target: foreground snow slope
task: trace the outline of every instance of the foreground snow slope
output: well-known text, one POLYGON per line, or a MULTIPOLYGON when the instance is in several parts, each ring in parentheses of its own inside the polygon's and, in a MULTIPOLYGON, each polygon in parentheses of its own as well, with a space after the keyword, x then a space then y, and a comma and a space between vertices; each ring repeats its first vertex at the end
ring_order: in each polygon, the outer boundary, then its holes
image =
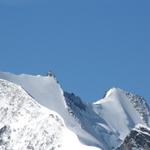
POLYGON ((43 105, 49 109, 54 111, 56 112, 64 119, 65 123, 69 129, 70 129, 79 137, 80 141, 84 143, 84 144, 101 147, 105 147, 103 143, 100 141, 99 141, 91 134, 83 128, 81 126, 77 119, 70 115, 70 114, 68 111, 68 106, 67 106, 63 91, 54 76, 45 76, 35 75, 37 76, 23 74, 19 75, 17 75, 9 73, 1 72, 0 74, 0 78, 3 79, 7 80, 19 85, 32 97, 39 103, 43 105))
POLYGON ((0 80, 0 150, 57 150, 71 150, 69 149, 76 150, 78 149, 83 150, 100 150, 100 149, 92 147, 85 146, 81 144, 75 134, 66 128, 62 118, 56 113, 44 107, 39 104, 31 97, 19 86, 15 84, 5 80, 0 80))

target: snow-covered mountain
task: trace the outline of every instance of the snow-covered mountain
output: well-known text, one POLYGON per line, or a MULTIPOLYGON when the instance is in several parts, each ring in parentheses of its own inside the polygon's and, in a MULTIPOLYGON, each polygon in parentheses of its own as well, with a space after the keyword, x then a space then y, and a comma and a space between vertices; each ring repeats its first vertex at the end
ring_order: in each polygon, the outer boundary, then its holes
POLYGON ((27 94, 21 87, 9 82, 4 80, 0 80, 0 149, 3 150, 9 149, 13 150, 30 149, 40 149, 44 150, 55 148, 61 146, 62 134, 64 126, 63 122, 57 114, 40 105, 27 94))
POLYGON ((89 150, 96 150, 97 148, 85 146, 79 142, 77 136, 72 132, 67 129, 61 117, 55 112, 50 110, 39 104, 20 86, 5 80, 0 79, 0 150, 60 150, 72 149, 74 150, 78 149, 89 150), (75 144, 73 145, 70 144, 75 144))
POLYGON ((118 88, 111 88, 106 94, 104 98, 98 101, 93 104, 93 108, 96 113, 107 122, 114 132, 118 133, 120 139, 123 140, 126 136, 131 130, 133 128, 138 124, 141 124, 149 126, 150 124, 150 110, 145 100, 140 96, 135 95, 118 88))
POLYGON ((15 74, 0 72, 0 116, 1 120, 0 127, 0 150, 6 150, 4 149, 15 150, 29 149, 40 150, 58 150, 56 149, 65 150, 75 149, 86 150, 114 150, 123 143, 127 136, 132 132, 134 127, 138 124, 148 127, 150 126, 150 110, 144 98, 140 96, 127 92, 118 88, 113 88, 108 91, 103 99, 97 101, 91 104, 82 101, 79 97, 72 93, 65 92, 60 85, 53 74, 49 72, 48 76, 44 76, 36 75, 37 76, 23 74, 21 75, 13 75, 15 74))
POLYGON ((100 147, 100 146, 104 144, 99 142, 95 137, 90 134, 83 128, 81 126, 77 119, 72 116, 68 111, 68 107, 64 96, 64 93, 61 87, 58 83, 55 77, 51 75, 46 76, 42 76, 38 75, 36 76, 23 74, 21 75, 15 75, 10 73, 6 73, 2 72, 1 74, 0 72, 0 78, 3 79, 4 79, 19 85, 34 99, 39 103, 51 110, 57 112, 63 119, 67 127, 75 133, 84 144, 95 146, 95 145, 100 147))

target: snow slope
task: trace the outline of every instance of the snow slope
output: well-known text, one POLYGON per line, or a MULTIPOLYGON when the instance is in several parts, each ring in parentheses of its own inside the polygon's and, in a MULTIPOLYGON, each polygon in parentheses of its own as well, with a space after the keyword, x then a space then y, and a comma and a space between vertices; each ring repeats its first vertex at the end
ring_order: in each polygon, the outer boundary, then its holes
POLYGON ((114 131, 115 132, 119 134, 119 138, 123 140, 131 130, 133 128, 138 124, 149 125, 150 116, 149 112, 150 113, 148 105, 146 105, 146 101, 139 96, 133 94, 125 91, 121 89, 117 88, 112 88, 107 92, 105 97, 102 99, 98 101, 93 104, 93 110, 102 118, 103 118, 114 131))
MULTIPOLYGON (((66 92, 64 94, 66 101, 66 102, 68 106, 68 110, 74 118, 76 118, 79 123, 80 123, 81 127, 82 128, 83 128, 89 133, 95 137, 100 143, 99 142, 101 148, 106 149, 111 149, 114 147, 115 147, 121 142, 119 138, 118 140, 118 134, 115 134, 112 130, 108 125, 105 120, 100 117, 93 111, 91 105, 81 101, 81 100, 77 95, 76 97, 73 93, 71 94, 70 94, 66 92)), ((82 139, 81 140, 82 142, 82 139)))
POLYGON ((0 74, 0 78, 3 79, 7 80, 19 85, 33 98, 39 103, 43 105, 49 109, 54 111, 56 112, 64 119, 65 123, 69 129, 73 131, 78 137, 82 143, 89 145, 103 147, 105 147, 103 143, 99 141, 91 134, 83 128, 82 128, 80 124, 77 120, 76 118, 72 117, 68 111, 68 106, 67 106, 63 91, 59 84, 54 76, 45 76, 35 75, 37 76, 23 74, 19 75, 11 74, 12 73, 1 72, 0 74))
POLYGON ((92 104, 88 104, 82 101, 79 97, 72 93, 71 94, 63 91, 63 90, 54 76, 50 72, 48 76, 44 76, 36 75, 37 76, 23 74, 19 75, 15 75, 10 73, 0 72, 0 79, 4 79, 20 86, 25 90, 28 95, 38 103, 46 107, 50 110, 60 115, 60 117, 64 122, 64 129, 61 133, 63 134, 63 143, 69 143, 62 145, 61 149, 65 150, 72 149, 72 144, 81 147, 75 149, 88 149, 92 150, 96 147, 99 149, 108 150, 112 150, 114 149, 123 142, 125 138, 137 124, 141 124, 145 126, 150 126, 150 111, 149 107, 143 97, 125 91, 118 88, 113 88, 109 90, 106 94, 104 98, 92 104))
POLYGON ((57 82, 55 78, 52 76, 45 76, 35 75, 37 76, 23 74, 19 75, 15 75, 15 74, 1 72, 0 74, 0 78, 3 79, 10 81, 21 86, 34 98, 41 104, 51 109, 52 110, 56 111, 60 114, 63 115, 67 114, 66 113, 64 108, 66 107, 65 101, 63 95, 63 91, 60 86, 57 82))
POLYGON ((93 147, 85 145, 84 145, 80 143, 77 137, 74 133, 69 130, 65 129, 67 130, 64 130, 63 139, 63 143, 61 149, 62 150, 102 150, 99 148, 95 147, 91 146, 93 147))
POLYGON ((5 80, 0 80, 0 150, 71 150, 69 149, 76 150, 78 149, 83 150, 101 150, 98 148, 86 146, 80 143, 76 135, 72 132, 66 128, 62 118, 56 113, 44 107, 39 104, 19 86, 15 84, 5 80))

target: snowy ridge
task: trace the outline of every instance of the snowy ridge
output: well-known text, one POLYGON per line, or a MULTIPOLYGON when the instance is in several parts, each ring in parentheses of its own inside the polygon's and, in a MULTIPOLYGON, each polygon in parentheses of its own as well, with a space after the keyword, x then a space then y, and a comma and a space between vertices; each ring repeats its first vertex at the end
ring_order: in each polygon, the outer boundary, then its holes
POLYGON ((61 145, 62 136, 61 136, 64 126, 63 122, 57 114, 41 106, 26 93, 21 87, 7 81, 1 80, 0 81, 0 149, 3 150, 9 149, 13 150, 30 149, 38 149, 45 150, 54 148, 56 149, 60 147, 61 145))
POLYGON ((98 101, 93 104, 93 109, 100 117, 104 119, 113 130, 119 134, 120 139, 122 139, 123 140, 131 130, 133 128, 138 124, 149 125, 147 119, 148 121, 150 117, 149 112, 149 108, 144 99, 143 101, 143 98, 141 103, 141 98, 132 94, 121 89, 117 88, 112 88, 107 92, 105 97, 102 99, 98 101), (142 116, 145 115, 145 117, 142 116))
POLYGON ((54 111, 58 113, 63 119, 68 128, 74 132, 79 138, 82 142, 83 143, 92 146, 100 145, 97 147, 100 147, 101 143, 94 137, 84 129, 80 127, 82 126, 76 121, 76 119, 69 114, 66 103, 63 93, 63 91, 57 81, 53 76, 42 76, 38 75, 36 76, 21 74, 23 75, 15 75, 10 73, 6 73, 2 72, 1 74, 0 72, 0 78, 7 80, 19 85, 33 98, 39 103, 45 106, 49 109, 54 111))
POLYGON ((83 128, 89 133, 97 139, 100 143, 100 147, 104 149, 112 149, 112 148, 117 146, 118 142, 120 142, 119 138, 118 140, 118 135, 113 132, 111 128, 109 128, 109 127, 105 120, 99 117, 92 109, 91 105, 89 105, 81 101, 81 99, 77 96, 76 96, 72 93, 70 94, 66 92, 64 93, 68 107, 68 109, 72 116, 75 117, 81 126, 81 128, 83 128))
POLYGON ((126 94, 129 99, 133 105, 134 107, 137 111, 138 112, 140 113, 141 117, 141 118, 146 124, 150 126, 150 109, 147 103, 146 104, 146 100, 141 96, 136 95, 129 92, 126 92, 126 94))
MULTIPOLYGON (((0 97, 0 117, 4 119, 4 124, 0 123, 0 145, 2 140, 2 145, 8 145, 7 148, 14 146, 12 144, 20 146, 24 145, 28 149, 40 150, 46 150, 47 145, 50 150, 60 149, 61 150, 73 150, 72 145, 75 145, 73 149, 87 150, 115 150, 133 130, 136 125, 139 124, 146 127, 150 125, 150 110, 144 98, 134 94, 130 93, 118 88, 111 88, 106 94, 104 98, 92 104, 85 103, 79 97, 72 93, 64 92, 56 78, 50 71, 47 76, 35 75, 37 76, 23 74, 19 75, 15 75, 10 73, 0 72, 0 76, 1 82, 0 95, 4 95, 0 97), (52 138, 54 143, 49 147, 49 144, 45 144, 50 137, 52 138), (36 143, 39 140, 44 143, 42 148, 36 143), (9 112, 10 116, 4 117, 7 111, 9 112), (13 141, 9 140, 12 135, 15 137, 13 141), (7 97, 11 99, 10 102, 7 102, 7 97), (17 142, 21 138, 22 143, 17 142), (17 90, 15 91, 11 90, 11 88, 17 90), (32 144, 28 146, 29 141, 32 144), (15 113, 11 110, 15 109, 15 113), (5 102, 3 96, 5 96, 5 102), (55 132, 50 132, 51 130, 55 132)), ((16 150, 22 150, 18 146, 16 150)), ((15 150, 14 148, 9 150, 15 150)))
POLYGON ((75 134, 70 131, 66 128, 64 123, 61 117, 56 113, 44 107, 39 104, 32 98, 19 86, 5 80, 0 80, 0 149, 3 150, 57 150, 76 149, 78 148, 82 150, 98 150, 98 148, 90 147, 82 145, 78 140, 75 134), (69 144, 70 138, 72 143, 74 142, 75 146, 73 147, 69 144))
POLYGON ((35 75, 37 76, 23 74, 19 75, 17 75, 9 73, 1 72, 0 74, 0 78, 3 79, 4 79, 19 85, 27 91, 31 96, 37 100, 37 102, 38 102, 46 107, 50 108, 52 110, 56 111, 60 114, 62 115, 66 115, 65 109, 64 109, 66 106, 65 101, 63 95, 63 91, 60 86, 57 82, 54 76, 47 76, 35 75), (58 108, 59 106, 59 110, 58 108))
POLYGON ((83 143, 86 144, 94 146, 97 145, 101 146, 101 143, 85 130, 86 129, 81 128, 81 126, 74 117, 71 116, 68 111, 68 107, 65 100, 64 93, 61 87, 55 77, 52 75, 45 76, 37 75, 36 76, 23 74, 19 75, 11 74, 12 73, 1 72, 0 74, 0 78, 10 81, 16 84, 21 85, 22 88, 31 96, 39 103, 43 105, 49 109, 54 111, 56 112, 64 119, 65 123, 69 129, 76 133, 76 134, 83 143))

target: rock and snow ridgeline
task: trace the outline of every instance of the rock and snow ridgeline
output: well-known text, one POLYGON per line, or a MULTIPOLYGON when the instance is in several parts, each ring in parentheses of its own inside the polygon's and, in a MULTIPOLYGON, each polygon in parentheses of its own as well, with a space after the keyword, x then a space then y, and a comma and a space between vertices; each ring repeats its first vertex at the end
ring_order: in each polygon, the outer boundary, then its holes
MULTIPOLYGON (((0 150, 27 150, 25 149, 34 150, 78 150, 76 149, 85 150, 114 150, 120 147, 121 150, 126 150, 127 145, 133 145, 126 141, 133 135, 134 129, 137 124, 141 124, 145 130, 145 132, 150 131, 147 129, 150 125, 150 110, 144 98, 125 91, 118 88, 113 88, 107 92, 104 98, 92 104, 87 104, 78 97, 63 91, 63 90, 53 75, 43 76, 37 75, 37 76, 21 74, 23 75, 13 75, 15 74, 1 72, 0 77, 0 150)), ((144 142, 149 140, 148 136, 142 136, 144 144, 136 147, 137 150, 140 150, 146 148, 150 149, 149 144, 144 142)), ((128 150, 135 150, 135 146, 136 145, 128 147, 128 150)), ((141 133, 139 129, 135 131, 141 133)), ((134 140, 134 143, 139 143, 134 140)))

